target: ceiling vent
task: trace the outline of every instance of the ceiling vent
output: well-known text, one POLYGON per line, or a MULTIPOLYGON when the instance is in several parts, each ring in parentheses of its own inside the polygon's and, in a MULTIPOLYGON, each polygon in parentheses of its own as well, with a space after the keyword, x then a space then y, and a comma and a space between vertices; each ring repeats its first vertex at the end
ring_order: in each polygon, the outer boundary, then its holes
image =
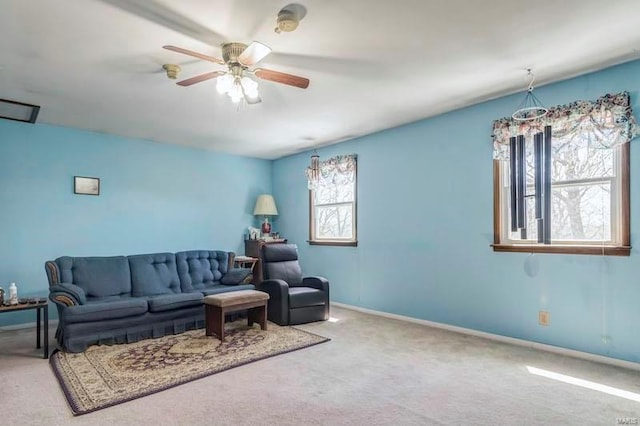
POLYGON ((0 118, 31 123, 35 123, 40 109, 40 106, 33 105, 4 99, 0 99, 0 118))

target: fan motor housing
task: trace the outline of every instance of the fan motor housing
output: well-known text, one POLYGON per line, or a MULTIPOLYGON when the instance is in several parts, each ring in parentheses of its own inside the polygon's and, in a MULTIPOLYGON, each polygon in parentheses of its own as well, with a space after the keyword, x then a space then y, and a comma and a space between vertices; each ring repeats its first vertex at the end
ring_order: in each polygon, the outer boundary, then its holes
POLYGON ((247 47, 247 45, 242 43, 232 42, 234 43, 224 43, 222 46, 222 53, 223 59, 227 64, 232 63, 238 63, 238 58, 247 47))

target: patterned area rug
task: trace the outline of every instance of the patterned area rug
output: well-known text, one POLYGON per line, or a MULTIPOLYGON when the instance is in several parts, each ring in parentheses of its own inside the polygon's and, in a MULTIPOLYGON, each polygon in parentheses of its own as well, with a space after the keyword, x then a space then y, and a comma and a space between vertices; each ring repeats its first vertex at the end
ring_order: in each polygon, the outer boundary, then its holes
POLYGON ((226 324, 224 344, 214 337, 206 337, 204 329, 189 331, 181 334, 146 340, 130 344, 91 346, 85 352, 76 354, 57 351, 51 357, 50 364, 59 381, 74 415, 84 414, 164 390, 197 379, 265 358, 325 342, 330 339, 291 327, 282 327, 269 322, 266 331, 260 330, 259 326, 247 327, 246 319, 226 324))

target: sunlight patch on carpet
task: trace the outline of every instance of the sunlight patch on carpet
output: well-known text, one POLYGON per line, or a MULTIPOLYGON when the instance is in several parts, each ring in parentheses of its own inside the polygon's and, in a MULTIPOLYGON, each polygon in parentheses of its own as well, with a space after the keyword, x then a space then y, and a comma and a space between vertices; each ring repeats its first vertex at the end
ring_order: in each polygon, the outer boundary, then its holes
POLYGON ((533 367, 527 366, 529 373, 552 379, 566 383, 594 390, 627 399, 638 402, 640 402, 640 394, 624 390, 606 385, 577 378, 533 367))

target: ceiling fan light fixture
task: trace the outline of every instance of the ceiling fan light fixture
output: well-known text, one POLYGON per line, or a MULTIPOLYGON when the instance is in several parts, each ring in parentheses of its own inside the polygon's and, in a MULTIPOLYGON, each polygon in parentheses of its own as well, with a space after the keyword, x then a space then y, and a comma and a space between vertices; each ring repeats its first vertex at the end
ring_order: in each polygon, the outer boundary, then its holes
POLYGON ((233 77, 229 74, 226 74, 219 77, 218 77, 216 85, 216 90, 217 88, 218 93, 223 94, 229 93, 233 85, 234 81, 233 77))
POLYGON ((229 91, 228 94, 231 98, 233 103, 238 103, 243 97, 242 88, 240 82, 236 80, 229 91))
POLYGON ((240 82, 243 88, 246 95, 251 98, 257 98, 258 96, 258 83, 255 81, 245 76, 246 77, 242 77, 241 82, 240 82))
POLYGON ((245 76, 241 77, 234 77, 230 74, 226 74, 218 78, 216 86, 218 93, 223 94, 227 94, 231 99, 233 103, 238 103, 244 98, 248 98, 249 101, 256 101, 259 99, 258 88, 258 83, 252 79, 245 76))
MULTIPOLYGON (((235 42, 222 44, 222 59, 220 59, 174 46, 167 45, 162 47, 168 50, 227 66, 227 71, 214 71, 206 73, 177 82, 178 86, 190 86, 194 84, 216 79, 216 89, 219 94, 227 94, 235 104, 244 100, 249 104, 257 104, 262 102, 258 92, 258 83, 254 78, 306 89, 309 85, 309 79, 294 75, 262 68, 249 69, 271 52, 268 46, 254 40, 249 46, 235 42)), ((307 12, 302 5, 291 4, 286 8, 294 8, 298 21, 307 12)), ((169 71, 166 65, 165 70, 169 71)))

